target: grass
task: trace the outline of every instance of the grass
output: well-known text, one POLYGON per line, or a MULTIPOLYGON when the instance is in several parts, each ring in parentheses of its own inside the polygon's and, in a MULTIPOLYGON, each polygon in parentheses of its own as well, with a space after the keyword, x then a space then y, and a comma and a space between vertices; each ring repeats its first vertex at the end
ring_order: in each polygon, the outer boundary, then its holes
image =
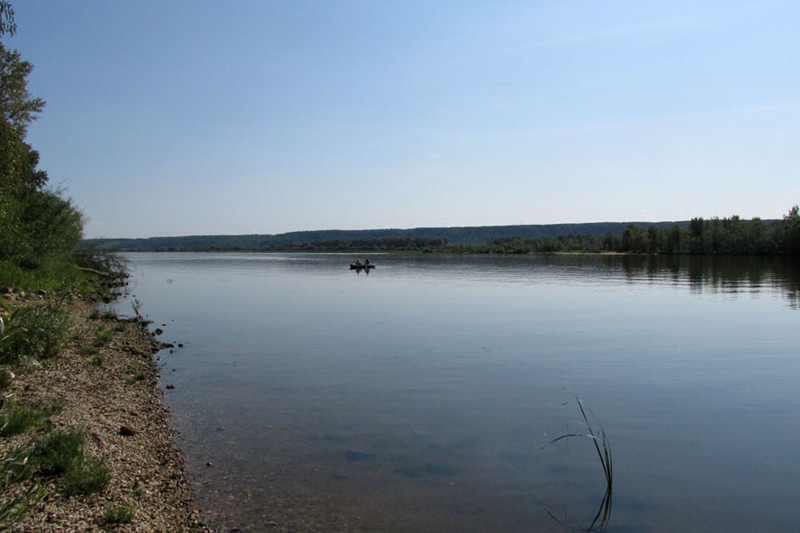
POLYGON ((0 339, 0 364, 18 365, 26 359, 42 360, 56 356, 68 339, 68 313, 60 308, 60 302, 54 301, 49 301, 40 305, 20 307, 10 316, 4 333, 0 339))
POLYGON ((143 381, 147 379, 147 374, 144 372, 139 372, 134 375, 126 379, 126 384, 130 385, 140 381, 143 381))
POLYGON ((38 483, 31 483, 21 490, 17 489, 9 494, 9 489, 14 485, 30 477, 32 469, 29 463, 29 450, 18 450, 5 455, 0 461, 0 493, 4 494, 4 498, 0 498, 0 530, 5 530, 11 525, 20 520, 24 514, 44 496, 44 488, 38 483))
POLYGON ((11 404, 5 407, 0 414, 0 436, 6 437, 21 434, 33 428, 49 427, 49 423, 48 418, 57 411, 53 408, 44 408, 35 406, 11 404))
POLYGON ((101 326, 95 330, 94 334, 93 345, 98 348, 108 345, 112 339, 114 331, 111 329, 107 329, 101 326))
POLYGON ((89 459, 83 458, 73 463, 68 469, 65 474, 64 483, 64 491, 67 496, 92 494, 103 490, 110 480, 110 472, 104 461, 97 459, 89 459))
MULTIPOLYGON (((82 355, 87 356, 96 356, 96 350, 109 345, 117 328, 107 328, 98 322, 75 333, 72 337, 73 344, 76 346, 76 350, 82 355)), ((98 366, 102 366, 102 361, 99 361, 93 360, 92 363, 98 366)))
POLYGON ((0 286, 7 287, 21 287, 28 291, 38 290, 57 291, 75 290, 77 288, 86 287, 87 275, 79 270, 69 258, 61 256, 44 259, 40 267, 33 269, 26 269, 9 260, 0 261, 0 286))
MULTIPOLYGON (((613 465, 611 449, 609 440, 596 415, 589 409, 588 411, 597 422, 598 432, 593 428, 583 404, 581 400, 576 396, 577 401, 587 432, 581 433, 571 433, 560 436, 550 441, 550 444, 567 439, 576 438, 585 438, 591 440, 602 467, 606 483, 605 493, 598 510, 587 530, 592 531, 596 529, 603 531, 607 529, 611 514, 613 491, 613 465)), ((566 525, 551 513, 547 511, 552 518, 566 527, 566 525)))
POLYGON ((83 431, 73 428, 68 428, 54 431, 36 441, 31 456, 32 467, 43 475, 64 475, 64 491, 67 496, 91 494, 103 490, 110 480, 110 472, 104 461, 86 457, 85 450, 85 435, 83 431))
POLYGON ((113 506, 105 509, 103 517, 104 523, 109 525, 120 524, 128 524, 132 522, 133 518, 133 511, 130 507, 123 505, 119 505, 117 506, 113 506))
POLYGON ((55 475, 64 474, 75 464, 82 462, 85 446, 85 436, 82 431, 74 428, 67 428, 53 431, 44 437, 36 440, 31 458, 36 469, 44 475, 55 475))
MULTIPOLYGON (((45 488, 35 476, 63 476, 63 491, 66 496, 85 495, 102 491, 110 481, 110 471, 104 460, 87 457, 85 451, 85 436, 82 430, 72 428, 56 430, 49 429, 47 434, 35 440, 32 445, 7 452, 0 458, 0 508, 0 531, 4 531, 16 522, 44 496, 45 488)), ((9 435, 12 427, 13 431, 22 432, 35 425, 49 425, 45 416, 58 412, 60 406, 54 405, 48 408, 16 408, 10 413, 4 414, 3 436, 9 435)))

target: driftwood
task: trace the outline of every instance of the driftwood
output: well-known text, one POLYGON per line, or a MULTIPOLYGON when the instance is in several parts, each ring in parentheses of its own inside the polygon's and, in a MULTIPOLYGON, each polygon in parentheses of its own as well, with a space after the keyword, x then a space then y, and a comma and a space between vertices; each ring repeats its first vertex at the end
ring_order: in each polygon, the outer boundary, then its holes
POLYGON ((79 270, 91 273, 98 275, 102 277, 110 278, 114 278, 118 276, 111 273, 99 271, 99 270, 94 269, 86 267, 78 267, 79 270))

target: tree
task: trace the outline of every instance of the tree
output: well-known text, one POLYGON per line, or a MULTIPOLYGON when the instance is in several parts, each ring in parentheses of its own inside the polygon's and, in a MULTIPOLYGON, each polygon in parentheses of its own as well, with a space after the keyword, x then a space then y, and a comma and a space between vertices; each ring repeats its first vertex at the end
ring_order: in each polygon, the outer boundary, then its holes
POLYGON ((616 252, 620 251, 621 245, 621 240, 620 236, 607 231, 603 237, 601 241, 601 249, 605 251, 616 252))
POLYGON ((16 26, 14 18, 14 12, 10 2, 4 0, 0 0, 0 36, 5 34, 14 35, 16 32, 16 26))
POLYGON ((24 139, 27 131, 27 127, 43 109, 46 103, 43 99, 31 96, 27 89, 27 78, 33 68, 32 64, 22 59, 20 53, 16 50, 9 50, 0 43, 0 117, 13 126, 20 138, 24 139))
POLYGON ((662 234, 660 230, 654 225, 650 225, 647 231, 648 253, 652 254, 656 254, 661 251, 662 241, 662 234))
POLYGON ((775 228, 776 237, 780 252, 789 254, 800 255, 800 206, 796 205, 790 209, 788 214, 784 216, 782 220, 775 222, 775 228))
POLYGON ((706 226, 704 219, 701 217, 699 218, 692 218, 689 224, 689 251, 693 254, 700 254, 705 252, 705 243, 704 234, 706 226))
POLYGON ((665 254, 678 254, 683 252, 683 229, 678 225, 676 224, 666 232, 662 239, 662 248, 665 254))
POLYGON ((645 232, 642 228, 631 223, 627 225, 622 237, 622 251, 627 251, 635 253, 642 253, 647 251, 647 240, 645 232))

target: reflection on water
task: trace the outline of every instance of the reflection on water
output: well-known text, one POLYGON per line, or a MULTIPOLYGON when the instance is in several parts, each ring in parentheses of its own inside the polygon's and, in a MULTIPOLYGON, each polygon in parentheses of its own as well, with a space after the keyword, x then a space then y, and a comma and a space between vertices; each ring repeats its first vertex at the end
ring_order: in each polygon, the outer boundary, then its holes
POLYGON ((349 270, 350 256, 286 254, 134 254, 135 282, 131 290, 144 304, 141 310, 186 348, 163 354, 162 384, 175 386, 166 392, 195 490, 208 522, 220 530, 271 531, 564 531, 558 520, 583 529, 591 523, 607 485, 595 450, 588 438, 547 444, 559 435, 586 432, 575 401, 576 393, 602 421, 614 454, 614 499, 609 531, 789 530, 800 517, 793 494, 800 471, 797 423, 798 395, 798 262, 790 259, 597 256, 374 256, 376 267, 369 275, 349 270))

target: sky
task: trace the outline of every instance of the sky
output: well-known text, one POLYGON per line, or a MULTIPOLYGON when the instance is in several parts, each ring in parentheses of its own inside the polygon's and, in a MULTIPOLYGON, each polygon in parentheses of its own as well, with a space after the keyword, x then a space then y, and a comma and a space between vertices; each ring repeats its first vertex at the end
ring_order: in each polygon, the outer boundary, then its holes
POLYGON ((35 66, 27 88, 48 103, 41 117, 30 126, 27 141, 41 153, 40 168, 84 210, 87 238, 230 234, 273 234, 301 230, 405 228, 616 221, 668 221, 704 217, 780 218, 800 199, 800 3, 791 1, 643 1, 303 0, 136 0, 13 0, 18 32, 1 40, 35 66))

